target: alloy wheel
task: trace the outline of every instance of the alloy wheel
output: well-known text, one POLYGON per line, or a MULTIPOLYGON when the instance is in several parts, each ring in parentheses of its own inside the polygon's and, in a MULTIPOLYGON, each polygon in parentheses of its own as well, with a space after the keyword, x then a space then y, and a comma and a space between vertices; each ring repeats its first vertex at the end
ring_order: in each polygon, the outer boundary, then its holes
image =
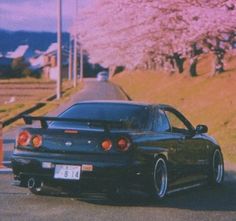
POLYGON ((215 183, 218 184, 222 183, 223 179, 224 170, 223 159, 222 155, 218 149, 216 149, 213 155, 213 176, 215 180, 215 183))
POLYGON ((154 170, 154 184, 156 196, 159 198, 164 198, 164 195, 165 197, 167 191, 168 181, 167 168, 165 160, 163 158, 159 158, 156 162, 154 170))

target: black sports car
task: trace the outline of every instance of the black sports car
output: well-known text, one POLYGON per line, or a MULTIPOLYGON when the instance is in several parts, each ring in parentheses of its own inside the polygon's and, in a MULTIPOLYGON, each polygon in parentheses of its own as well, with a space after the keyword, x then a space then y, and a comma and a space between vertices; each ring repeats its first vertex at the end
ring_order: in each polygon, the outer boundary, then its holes
POLYGON ((83 190, 88 188, 99 189, 108 193, 111 197, 121 189, 140 188, 149 192, 156 198, 160 199, 170 192, 195 186, 208 182, 214 185, 220 185, 224 178, 224 167, 223 158, 220 147, 214 139, 207 135, 207 126, 199 125, 195 128, 183 115, 171 106, 140 103, 129 101, 88 101, 75 104, 57 117, 38 117, 24 116, 25 124, 32 124, 34 120, 41 122, 41 127, 37 128, 28 127, 21 129, 16 140, 16 145, 12 157, 12 163, 14 178, 20 186, 27 187, 35 194, 41 194, 44 186, 77 188, 83 190))

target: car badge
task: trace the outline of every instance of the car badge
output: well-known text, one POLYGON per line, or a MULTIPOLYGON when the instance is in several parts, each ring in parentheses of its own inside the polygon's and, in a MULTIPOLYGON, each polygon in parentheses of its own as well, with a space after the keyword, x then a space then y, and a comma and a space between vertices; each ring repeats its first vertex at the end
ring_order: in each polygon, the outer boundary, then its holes
POLYGON ((70 141, 68 141, 64 144, 68 147, 72 146, 72 142, 70 141))

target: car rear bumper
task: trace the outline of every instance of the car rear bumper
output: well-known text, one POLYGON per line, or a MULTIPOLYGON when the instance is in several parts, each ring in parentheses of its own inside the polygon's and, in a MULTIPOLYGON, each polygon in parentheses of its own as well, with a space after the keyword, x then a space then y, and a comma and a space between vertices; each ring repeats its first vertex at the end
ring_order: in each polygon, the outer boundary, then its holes
POLYGON ((15 180, 21 181, 21 186, 26 186, 27 180, 32 177, 39 179, 45 182, 50 185, 59 185, 70 184, 89 186, 90 184, 103 187, 107 185, 121 184, 125 184, 129 185, 138 183, 141 184, 144 182, 148 174, 145 170, 147 167, 143 160, 138 160, 131 157, 104 156, 78 155, 52 154, 38 154, 36 157, 36 154, 30 155, 29 153, 25 153, 14 153, 12 157, 12 166, 15 180), (81 166, 80 180, 76 180, 58 179, 54 178, 55 169, 56 165, 74 165, 81 166), (50 168, 44 168, 43 164, 49 163, 50 168))

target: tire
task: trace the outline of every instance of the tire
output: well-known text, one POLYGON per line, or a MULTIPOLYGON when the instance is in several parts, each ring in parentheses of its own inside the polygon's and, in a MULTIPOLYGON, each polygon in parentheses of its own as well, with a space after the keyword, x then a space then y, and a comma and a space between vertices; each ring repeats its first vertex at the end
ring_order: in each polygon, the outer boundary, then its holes
POLYGON ((220 150, 221 149, 215 149, 212 155, 211 160, 209 176, 209 183, 214 186, 218 186, 222 184, 224 180, 224 165, 223 156, 220 150))
POLYGON ((153 192, 152 194, 154 199, 160 200, 164 198, 166 196, 168 188, 168 171, 166 161, 164 158, 161 157, 157 159, 155 163, 153 175, 153 192))

